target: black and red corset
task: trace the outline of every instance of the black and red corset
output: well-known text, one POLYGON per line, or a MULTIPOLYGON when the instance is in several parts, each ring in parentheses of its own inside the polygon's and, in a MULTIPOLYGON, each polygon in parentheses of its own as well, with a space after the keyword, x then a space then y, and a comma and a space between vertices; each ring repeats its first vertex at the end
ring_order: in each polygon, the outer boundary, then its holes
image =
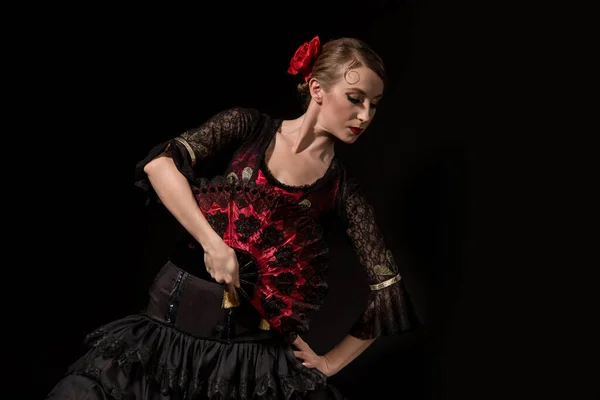
POLYGON ((283 334, 307 332, 309 323, 309 316, 321 306, 328 288, 325 278, 328 262, 328 249, 324 240, 321 226, 311 213, 310 204, 291 194, 270 185, 258 184, 250 180, 241 181, 218 176, 210 181, 204 180, 192 189, 200 208, 211 226, 223 239, 226 244, 236 250, 240 266, 241 292, 268 322, 272 328, 283 334), (243 279, 251 274, 251 279, 243 279))

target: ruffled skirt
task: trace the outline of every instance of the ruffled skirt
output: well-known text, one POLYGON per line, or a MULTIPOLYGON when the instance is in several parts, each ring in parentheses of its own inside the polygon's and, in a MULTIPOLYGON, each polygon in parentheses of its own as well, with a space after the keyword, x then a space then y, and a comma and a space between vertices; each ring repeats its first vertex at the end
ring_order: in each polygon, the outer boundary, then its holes
POLYGON ((292 347, 275 332, 260 330, 260 315, 246 303, 234 309, 222 309, 223 286, 191 275, 168 262, 158 274, 149 292, 149 303, 144 313, 129 316, 104 325, 86 337, 87 353, 70 366, 67 373, 48 394, 48 399, 343 399, 340 393, 326 382, 326 376, 316 369, 308 369, 294 356, 292 347))

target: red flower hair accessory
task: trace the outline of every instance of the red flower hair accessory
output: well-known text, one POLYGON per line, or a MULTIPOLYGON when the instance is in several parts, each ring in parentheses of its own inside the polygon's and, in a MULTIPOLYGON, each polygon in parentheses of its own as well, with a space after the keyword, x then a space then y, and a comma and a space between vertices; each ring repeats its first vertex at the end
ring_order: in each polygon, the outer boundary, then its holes
POLYGON ((298 48, 290 62, 290 65, 288 69, 288 73, 295 75, 299 73, 303 75, 305 82, 309 80, 312 74, 312 67, 314 62, 320 53, 321 47, 319 36, 315 36, 309 43, 306 42, 298 48))

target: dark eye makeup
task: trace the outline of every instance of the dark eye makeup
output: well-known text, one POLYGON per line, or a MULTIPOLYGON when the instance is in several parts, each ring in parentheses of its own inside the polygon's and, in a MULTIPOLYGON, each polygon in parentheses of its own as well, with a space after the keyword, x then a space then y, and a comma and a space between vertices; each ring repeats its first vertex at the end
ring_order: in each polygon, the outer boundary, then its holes
MULTIPOLYGON (((362 100, 351 96, 350 94, 346 94, 347 98, 351 103, 356 104, 361 104, 362 102, 362 100)), ((378 107, 377 106, 377 104, 375 104, 371 103, 371 107, 374 108, 378 107)))

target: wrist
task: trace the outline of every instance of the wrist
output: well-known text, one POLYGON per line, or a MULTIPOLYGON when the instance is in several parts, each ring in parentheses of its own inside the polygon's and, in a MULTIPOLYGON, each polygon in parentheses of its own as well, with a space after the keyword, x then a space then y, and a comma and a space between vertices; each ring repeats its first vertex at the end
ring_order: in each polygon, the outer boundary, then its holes
POLYGON ((334 375, 339 372, 340 369, 338 365, 335 365, 335 364, 327 354, 322 356, 323 364, 323 372, 329 377, 334 375))
POLYGON ((200 244, 205 252, 209 253, 213 252, 223 246, 224 242, 222 238, 213 232, 212 234, 207 235, 197 238, 197 240, 200 244))

